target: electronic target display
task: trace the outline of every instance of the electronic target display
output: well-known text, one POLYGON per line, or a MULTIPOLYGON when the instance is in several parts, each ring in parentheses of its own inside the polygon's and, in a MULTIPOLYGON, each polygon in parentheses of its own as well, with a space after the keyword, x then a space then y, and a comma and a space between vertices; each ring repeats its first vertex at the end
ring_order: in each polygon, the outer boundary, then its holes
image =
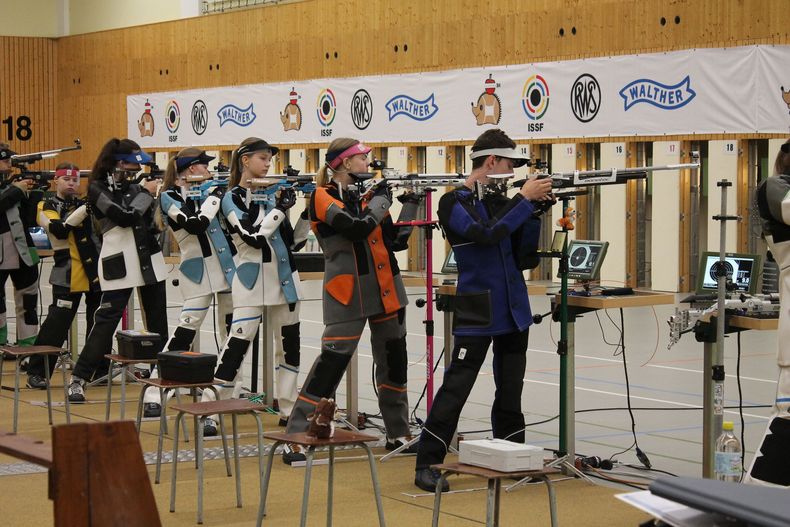
POLYGON ((759 255, 748 254, 726 253, 724 263, 720 261, 719 253, 711 252, 704 252, 701 257, 699 271, 697 279, 697 293, 708 293, 717 291, 719 270, 722 265, 728 279, 734 286, 736 291, 754 294, 756 290, 760 266, 760 259, 759 255))
POLYGON ((609 243, 604 241, 580 240, 572 240, 568 248, 569 264, 569 270, 568 277, 572 279, 585 281, 597 279, 600 273, 600 269, 607 251, 609 243))

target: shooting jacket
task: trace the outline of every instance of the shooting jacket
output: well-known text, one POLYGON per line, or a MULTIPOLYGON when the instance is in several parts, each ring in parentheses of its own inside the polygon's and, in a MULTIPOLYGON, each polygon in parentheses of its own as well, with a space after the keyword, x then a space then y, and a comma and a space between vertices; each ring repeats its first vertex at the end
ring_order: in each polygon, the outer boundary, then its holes
POLYGON ((100 292, 98 272, 99 253, 101 244, 93 232, 91 221, 87 214, 87 205, 78 200, 65 200, 55 195, 38 203, 38 224, 46 231, 54 252, 54 266, 50 274, 50 284, 67 288, 72 292, 100 292))
POLYGON ((155 202, 154 197, 139 185, 124 181, 119 183, 117 188, 113 189, 104 181, 95 180, 89 186, 88 199, 102 235, 102 245, 98 270, 102 291, 117 290, 143 286, 163 281, 166 277, 166 268, 158 239, 159 230, 154 221, 155 202))
POLYGON ((21 262, 29 266, 36 265, 40 260, 28 228, 36 226, 36 214, 37 204, 43 195, 42 191, 32 190, 27 194, 17 187, 11 184, 7 179, 0 183, 0 245, 0 270, 18 269, 21 262))
MULTIPOLYGON (((324 186, 318 187, 312 197, 310 205, 310 217, 313 230, 324 253, 325 265, 323 304, 324 322, 329 324, 360 319, 382 314, 392 314, 409 304, 394 252, 405 249, 412 227, 395 227, 389 212, 391 201, 383 196, 376 196, 359 204, 358 199, 343 192, 333 181, 324 186)), ((398 221, 412 221, 416 215, 418 207, 417 202, 405 202, 398 221)))
POLYGON ((533 204, 518 194, 510 199, 497 195, 487 196, 482 201, 475 198, 474 193, 465 187, 447 193, 440 199, 438 211, 439 223, 453 249, 458 268, 458 282, 454 305, 454 321, 453 334, 463 336, 492 336, 526 330, 533 322, 528 294, 519 262, 523 254, 536 251, 540 230, 540 220, 532 218, 533 204))
POLYGON ((172 230, 179 247, 181 260, 179 266, 179 288, 185 300, 204 296, 230 289, 236 268, 234 257, 237 252, 230 237, 221 227, 218 214, 221 203, 221 190, 217 190, 213 193, 200 200, 185 198, 180 187, 173 187, 160 195, 160 205, 168 225, 172 230))
POLYGON ((238 251, 238 264, 232 287, 234 307, 252 307, 266 305, 279 305, 295 303, 302 298, 299 275, 296 268, 292 253, 305 245, 309 224, 302 216, 293 228, 286 213, 276 208, 269 199, 259 199, 245 187, 237 186, 229 190, 222 199, 222 210, 238 251))

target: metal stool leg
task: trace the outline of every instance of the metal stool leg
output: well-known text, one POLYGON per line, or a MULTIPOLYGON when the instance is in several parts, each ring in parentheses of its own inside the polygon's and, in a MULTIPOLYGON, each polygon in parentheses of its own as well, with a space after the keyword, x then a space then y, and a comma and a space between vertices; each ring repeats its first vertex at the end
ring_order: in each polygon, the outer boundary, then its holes
POLYGON ((495 491, 495 479, 488 479, 487 486, 487 495, 486 518, 486 527, 494 527, 495 491))
POLYGON ((375 458, 371 449, 367 443, 359 443, 367 451, 369 462, 377 509, 380 527, 385 527, 385 521, 381 496, 380 487, 377 475, 376 463, 375 458))
POLYGON ((330 444, 329 449, 328 476, 327 503, 327 527, 332 527, 333 505, 333 493, 334 459, 334 446, 330 444))
POLYGON ((47 395, 47 404, 49 424, 53 426, 52 408, 51 389, 50 385, 51 377, 49 373, 49 354, 44 354, 45 368, 46 387, 47 395))
POLYGON ((440 510, 442 494, 441 490, 446 480, 449 473, 445 472, 446 473, 442 473, 436 487, 435 494, 433 514, 432 527, 438 527, 439 523, 440 510))
POLYGON ((113 377, 111 373, 113 372, 115 362, 110 358, 109 373, 107 379, 106 409, 105 410, 105 421, 110 421, 110 407, 111 405, 113 377))
MULTIPOLYGON (((184 440, 188 444, 190 435, 188 429, 187 422, 188 424, 188 418, 183 414, 182 421, 183 419, 182 425, 184 433, 184 440)), ((177 403, 181 405, 180 391, 179 389, 175 389, 174 391, 177 403)), ((197 418, 195 415, 193 418, 194 423, 197 423, 197 418)), ((194 396, 192 401, 195 402, 194 396)), ((163 405, 166 403, 162 402, 161 404, 163 405)))
POLYGON ((71 421, 70 410, 70 402, 68 396, 68 383, 66 365, 66 361, 61 359, 61 367, 63 378, 63 384, 64 396, 66 412, 66 421, 69 425, 71 421))
POLYGON ((313 460, 315 449, 314 445, 307 448, 306 461, 306 467, 304 483, 300 526, 305 527, 307 522, 307 518, 309 499, 309 492, 313 460))
POLYGON ((232 436, 233 442, 234 464, 236 489, 237 507, 241 509, 242 505, 241 486, 240 472, 239 449, 238 444, 237 421, 237 414, 231 414, 232 422, 232 436))
POLYGON ((556 497, 553 485, 550 478, 547 476, 545 476, 542 478, 547 487, 549 497, 550 513, 551 527, 557 527, 556 502, 556 497))
POLYGON ((203 427, 206 417, 202 416, 199 421, 196 432, 197 437, 195 446, 198 465, 198 496, 197 523, 202 525, 203 521, 203 481, 204 477, 203 470, 204 463, 203 456, 203 427))
POLYGON ((146 392, 151 386, 147 384, 144 384, 141 390, 139 395, 137 416, 136 425, 139 437, 141 429, 141 424, 143 412, 144 400, 144 396, 146 392))
MULTIPOLYGON (((257 521, 257 527, 261 527, 265 511, 266 502, 272 467, 274 455, 277 447, 283 442, 277 441, 272 445, 267 457, 267 466, 265 472, 262 472, 261 486, 261 501, 260 499, 257 521)), ((262 442, 262 427, 260 423, 260 419, 256 416, 259 428, 259 449, 262 442)), ((259 450, 260 457, 262 450, 259 450)))
MULTIPOLYGON (((127 369, 128 367, 126 363, 121 363, 121 389, 120 412, 120 420, 123 420, 125 415, 126 389, 126 383, 127 369)), ((108 377, 108 386, 112 385, 112 366, 110 369, 110 374, 108 377)))
POLYGON ((19 391, 20 362, 20 357, 16 357, 15 362, 15 379, 14 398, 13 421, 13 431, 16 435, 17 432, 18 420, 19 391))
POLYGON ((224 416, 221 414, 218 415, 219 421, 219 432, 221 439, 223 451, 224 458, 226 467, 226 473, 228 477, 232 476, 227 442, 225 425, 224 420, 224 416))
POLYGON ((170 512, 175 512, 176 488, 176 484, 178 461, 178 451, 179 425, 180 421, 177 418, 175 425, 172 460, 171 486, 170 493, 170 512))
POLYGON ((250 412, 255 419, 258 433, 257 436, 258 453, 259 475, 259 503, 261 503, 263 496, 264 463, 263 460, 263 443, 262 439, 263 429, 262 424, 257 412, 250 412))
MULTIPOLYGON (((164 407, 162 407, 160 414, 160 424, 158 438, 157 454, 156 463, 156 469, 155 484, 158 484, 160 481, 160 472, 162 452, 164 439, 165 429, 165 416, 164 407)), ((160 389, 160 397, 162 393, 162 389, 160 389)))

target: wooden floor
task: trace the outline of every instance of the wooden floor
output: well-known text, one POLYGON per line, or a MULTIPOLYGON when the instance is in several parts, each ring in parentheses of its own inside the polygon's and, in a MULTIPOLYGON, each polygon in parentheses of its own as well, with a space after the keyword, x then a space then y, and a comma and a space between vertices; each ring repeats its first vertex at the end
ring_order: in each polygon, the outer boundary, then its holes
MULTIPOLYGON (((645 515, 617 500, 613 495, 621 491, 576 480, 564 480, 556 483, 560 525, 579 525, 581 521, 590 526, 635 526, 647 519, 645 515)), ((221 459, 206 461, 204 525, 254 526, 258 502, 258 469, 256 457, 242 458, 241 469, 244 506, 240 510, 235 507, 234 479, 226 477, 221 459)), ((414 457, 405 457, 378 464, 386 520, 389 525, 430 525, 433 497, 423 493, 413 485, 414 457)), ((341 456, 356 458, 340 462, 336 470, 334 509, 335 526, 371 526, 376 524, 376 514, 367 462, 360 457, 362 450, 351 450, 341 456)), ((52 504, 47 498, 47 475, 43 473, 0 476, 0 506, 3 516, 3 526, 52 525, 52 504)), ((304 469, 285 466, 277 455, 272 474, 269 513, 263 525, 282 526, 298 525, 303 485, 304 469)), ((176 513, 168 513, 169 501, 170 464, 163 465, 162 484, 153 486, 161 518, 166 526, 195 525, 197 472, 192 463, 179 463, 176 513)), ((450 479, 453 490, 480 489, 472 492, 451 493, 443 499, 441 526, 471 526, 485 524, 485 503, 484 480, 455 477, 450 479)), ((502 496, 501 525, 549 525, 548 503, 545 485, 532 485, 502 496)), ((44 400, 44 392, 24 390, 20 412, 20 433, 48 441, 49 433, 45 408, 31 403, 44 400)), ((314 469, 309 525, 324 525, 326 516, 326 467, 320 465, 314 469)), ((73 405, 74 421, 98 421, 104 418, 104 404, 73 405)), ((144 452, 156 451, 158 420, 146 420, 143 424, 142 445, 144 452)), ((4 389, 0 395, 0 426, 10 426, 13 393, 4 389)), ((255 445, 253 418, 245 416, 239 419, 242 434, 241 445, 255 445)), ((6 456, 0 456, 0 467, 6 473, 11 466, 20 471, 29 468, 6 456)), ((264 422, 265 430, 278 430, 275 416, 265 415, 264 422)), ((96 387, 88 390, 89 399, 101 400, 105 389, 96 387)), ((55 413, 56 425, 65 422, 65 415, 61 406, 55 413)), ((206 448, 220 447, 220 440, 207 438, 206 448)), ((134 414, 136 403, 129 402, 126 409, 127 416, 134 414)), ((11 375, 4 375, 4 386, 12 380, 11 375)), ((182 444, 181 449, 193 449, 192 443, 182 444)), ((118 407, 115 403, 112 416, 118 417, 118 407)), ((148 465, 153 483, 154 465, 148 465)), ((166 448, 172 448, 172 441, 167 437, 166 448)), ((133 395, 138 389, 132 386, 128 395, 133 395)), ((384 454, 383 448, 376 448, 377 454, 384 454)))

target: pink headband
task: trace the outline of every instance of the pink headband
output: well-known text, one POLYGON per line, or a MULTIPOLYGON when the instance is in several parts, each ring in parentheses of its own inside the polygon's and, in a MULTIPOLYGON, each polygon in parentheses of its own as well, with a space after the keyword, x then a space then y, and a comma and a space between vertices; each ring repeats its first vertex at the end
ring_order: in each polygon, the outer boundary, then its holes
POLYGON ((80 175, 80 171, 75 169, 71 169, 67 168, 68 169, 62 169, 56 170, 55 175, 56 179, 58 177, 63 177, 70 176, 79 177, 80 175))
MULTIPOLYGON (((349 158, 355 155, 370 153, 371 149, 362 143, 358 143, 342 152, 333 158, 331 159, 327 159, 327 163, 330 168, 335 169, 340 166, 340 165, 344 159, 349 158)), ((327 158, 329 158, 330 154, 327 154, 327 158)))

